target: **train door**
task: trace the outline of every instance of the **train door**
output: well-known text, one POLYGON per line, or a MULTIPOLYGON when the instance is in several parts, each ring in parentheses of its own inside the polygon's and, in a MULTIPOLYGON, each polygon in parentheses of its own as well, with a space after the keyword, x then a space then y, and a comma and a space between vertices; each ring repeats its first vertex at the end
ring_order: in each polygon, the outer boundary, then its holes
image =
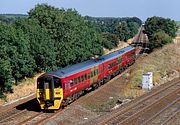
POLYGON ((98 81, 98 66, 94 66, 96 67, 91 68, 91 75, 90 73, 91 77, 90 80, 90 84, 92 84, 98 81))
POLYGON ((122 55, 121 58, 120 56, 118 60, 119 64, 119 68, 121 71, 123 67, 122 62, 123 64, 123 60, 122 55))
POLYGON ((44 94, 44 99, 47 100, 54 100, 54 87, 53 78, 51 77, 45 77, 44 80, 44 87, 43 91, 44 89, 44 93, 43 96, 44 94))

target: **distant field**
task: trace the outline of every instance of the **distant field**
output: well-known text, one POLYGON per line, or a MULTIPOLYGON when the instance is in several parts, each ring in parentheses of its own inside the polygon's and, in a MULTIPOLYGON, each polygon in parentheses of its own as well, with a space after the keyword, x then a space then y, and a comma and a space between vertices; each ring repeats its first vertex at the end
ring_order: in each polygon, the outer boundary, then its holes
POLYGON ((27 15, 23 14, 0 14, 0 16, 3 16, 7 18, 11 18, 22 17, 27 17, 27 15))

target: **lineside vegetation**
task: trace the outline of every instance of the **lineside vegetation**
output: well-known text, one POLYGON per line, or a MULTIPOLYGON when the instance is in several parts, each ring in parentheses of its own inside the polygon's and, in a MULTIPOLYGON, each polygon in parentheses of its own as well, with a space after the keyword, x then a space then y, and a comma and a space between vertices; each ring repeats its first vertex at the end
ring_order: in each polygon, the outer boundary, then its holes
MULTIPOLYGON (((12 85, 18 85, 20 81, 27 77, 31 77, 40 72, 54 70, 59 67, 63 67, 84 61, 96 56, 99 56, 103 54, 103 48, 111 49, 117 46, 120 40, 125 40, 134 35, 138 30, 139 25, 140 27, 141 20, 137 18, 103 18, 100 22, 104 21, 106 23, 102 24, 96 23, 89 19, 80 15, 76 10, 70 9, 61 9, 45 4, 39 4, 28 12, 28 15, 17 15, 7 14, 0 15, 0 94, 0 98, 5 98, 3 95, 4 92, 13 92, 12 85), (129 30, 128 33, 124 32, 124 28, 129 30), (130 31, 134 33, 129 36, 130 31)), ((94 18, 94 20, 99 20, 99 18, 94 18)))
MULTIPOLYGON (((103 54, 103 48, 112 49, 118 45, 120 40, 122 41, 126 41, 131 38, 137 33, 142 22, 138 17, 127 18, 87 17, 89 16, 82 17, 76 10, 70 9, 61 9, 45 4, 39 4, 28 12, 28 15, 15 15, 15 17, 12 15, 0 15, 0 98, 6 98, 3 95, 4 92, 13 92, 12 85, 18 85, 21 80, 27 77, 31 77, 40 72, 54 70, 59 67, 63 67, 84 61, 89 59, 93 57, 99 56, 103 54)), ((145 25, 145 32, 148 35, 150 43, 150 49, 152 50, 155 48, 161 47, 166 44, 171 42, 173 37, 175 36, 176 29, 176 25, 173 20, 167 19, 160 17, 151 17, 146 20, 145 25)))

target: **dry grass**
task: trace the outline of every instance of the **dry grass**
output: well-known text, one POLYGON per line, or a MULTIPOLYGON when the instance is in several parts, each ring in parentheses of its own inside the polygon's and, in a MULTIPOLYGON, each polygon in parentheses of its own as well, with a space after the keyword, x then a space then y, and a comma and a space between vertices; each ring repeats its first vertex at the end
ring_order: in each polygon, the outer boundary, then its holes
POLYGON ((151 72, 153 72, 153 83, 154 85, 161 84, 165 83, 177 77, 180 77, 180 43, 173 44, 173 43, 163 47, 162 49, 156 50, 152 53, 146 56, 147 57, 142 57, 141 59, 136 61, 136 64, 134 64, 132 69, 130 75, 129 81, 127 86, 123 93, 125 97, 134 97, 142 95, 144 92, 144 91, 140 89, 142 78, 142 73, 151 72))
MULTIPOLYGON (((161 49, 157 50, 146 57, 139 60, 134 64, 132 69, 130 73, 129 82, 127 86, 122 93, 125 97, 133 97, 133 98, 141 95, 145 92, 139 88, 141 81, 142 77, 142 73, 149 72, 153 72, 153 81, 154 85, 164 83, 176 77, 180 77, 180 43, 175 43, 177 44, 170 44, 165 46, 161 49)), ((12 93, 6 94, 7 98, 6 97, 7 103, 11 101, 32 93, 35 92, 36 88, 36 81, 37 77, 41 74, 37 74, 36 77, 32 78, 28 78, 24 80, 17 86, 13 86, 14 92, 15 93, 12 93)), ((127 46, 129 44, 122 42, 121 42, 119 46, 115 49, 114 48, 111 52, 116 50, 127 46)), ((0 105, 4 104, 4 100, 0 100, 0 105)), ((106 53, 109 53, 108 49, 106 53)))
MULTIPOLYGON (((36 81, 38 77, 39 76, 42 74, 37 74, 35 77, 31 78, 27 78, 25 79, 21 82, 20 82, 18 86, 13 86, 13 93, 11 93, 5 94, 6 98, 6 101, 9 102, 11 101, 19 98, 30 94, 35 92, 36 90, 36 81)), ((0 105, 4 104, 5 101, 4 100, 0 100, 0 105)))

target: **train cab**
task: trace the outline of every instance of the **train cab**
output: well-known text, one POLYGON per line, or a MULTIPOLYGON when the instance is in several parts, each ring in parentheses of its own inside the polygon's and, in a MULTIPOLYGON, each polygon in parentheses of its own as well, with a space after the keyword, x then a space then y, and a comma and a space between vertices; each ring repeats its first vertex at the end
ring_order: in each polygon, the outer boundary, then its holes
POLYGON ((49 75, 43 75, 37 79, 37 96, 36 96, 42 110, 43 108, 43 110, 50 109, 59 109, 60 106, 63 99, 63 91, 62 86, 61 79, 57 77, 49 75))

